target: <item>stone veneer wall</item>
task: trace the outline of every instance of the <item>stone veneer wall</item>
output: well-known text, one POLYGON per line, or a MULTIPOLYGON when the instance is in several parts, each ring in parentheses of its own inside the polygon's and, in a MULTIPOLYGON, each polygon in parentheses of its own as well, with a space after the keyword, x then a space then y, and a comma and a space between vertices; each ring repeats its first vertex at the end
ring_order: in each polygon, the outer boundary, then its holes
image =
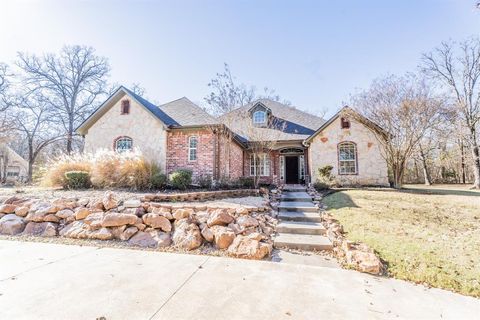
POLYGON ((349 129, 341 129, 340 117, 338 118, 315 137, 308 148, 310 172, 312 177, 312 182, 316 181, 318 173, 318 169, 327 165, 333 165, 332 173, 340 184, 345 185, 372 185, 389 186, 387 164, 381 153, 381 147, 375 136, 364 126, 357 122, 352 121, 349 129), (338 144, 345 141, 354 142, 357 147, 357 156, 358 174, 354 175, 338 175, 338 144))
POLYGON ((156 162, 159 166, 161 171, 165 171, 166 167, 166 131, 162 123, 151 114, 143 107, 125 95, 116 103, 88 129, 88 133, 85 137, 85 152, 89 152, 93 153, 100 149, 113 150, 115 139, 122 136, 127 136, 133 139, 133 147, 141 151, 147 159, 156 162), (125 99, 130 99, 130 110, 129 114, 121 114, 121 101, 125 99))

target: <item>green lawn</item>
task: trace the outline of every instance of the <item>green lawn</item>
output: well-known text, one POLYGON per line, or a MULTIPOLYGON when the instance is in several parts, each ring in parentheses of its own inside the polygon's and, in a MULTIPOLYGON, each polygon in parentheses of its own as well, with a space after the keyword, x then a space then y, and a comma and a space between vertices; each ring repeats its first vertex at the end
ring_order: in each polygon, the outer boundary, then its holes
POLYGON ((467 295, 480 297, 480 193, 463 188, 447 186, 428 188, 417 186, 408 186, 408 190, 396 191, 389 189, 368 189, 346 190, 329 195, 325 199, 328 211, 343 224, 348 239, 367 243, 387 262, 389 274, 396 278, 408 280, 454 291, 467 295))

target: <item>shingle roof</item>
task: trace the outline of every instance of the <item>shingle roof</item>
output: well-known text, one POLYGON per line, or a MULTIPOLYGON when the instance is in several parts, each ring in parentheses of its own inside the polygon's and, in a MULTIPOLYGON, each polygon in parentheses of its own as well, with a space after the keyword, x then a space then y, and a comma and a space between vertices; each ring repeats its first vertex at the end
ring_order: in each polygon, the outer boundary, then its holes
POLYGON ((128 94, 132 96, 134 98, 151 112, 164 123, 168 126, 176 126, 180 124, 173 118, 168 114, 155 105, 127 88, 123 87, 124 90, 128 92, 128 94))
POLYGON ((187 126, 208 125, 217 124, 218 122, 217 120, 187 98, 183 96, 182 98, 160 105, 159 109, 161 110, 172 118, 176 120, 177 123, 176 126, 187 126))
POLYGON ((239 135, 248 140, 252 140, 258 137, 262 137, 262 139, 281 140, 301 140, 305 139, 315 132, 325 121, 321 118, 298 109, 269 99, 260 99, 236 109, 220 117, 219 120, 239 135), (256 103, 260 103, 270 109, 272 115, 278 123, 281 123, 281 130, 266 128, 252 128, 251 119, 248 112, 256 103))

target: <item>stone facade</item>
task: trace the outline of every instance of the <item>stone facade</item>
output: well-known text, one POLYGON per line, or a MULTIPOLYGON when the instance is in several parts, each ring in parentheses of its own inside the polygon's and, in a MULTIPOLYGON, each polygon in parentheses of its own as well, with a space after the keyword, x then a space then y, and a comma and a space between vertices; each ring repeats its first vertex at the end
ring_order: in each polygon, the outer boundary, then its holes
POLYGON ((386 162, 381 153, 381 147, 375 136, 366 127, 355 121, 350 121, 350 128, 346 129, 341 129, 341 118, 339 117, 312 139, 308 149, 309 159, 309 170, 312 177, 312 182, 315 182, 318 176, 318 169, 327 165, 333 165, 332 174, 341 185, 369 185, 388 186, 388 171, 386 162), (357 161, 357 174, 349 175, 343 175, 339 174, 338 154, 338 144, 346 141, 355 143, 356 147, 357 161))
POLYGON ((142 106, 126 95, 116 103, 88 129, 88 134, 85 135, 85 152, 95 152, 100 149, 114 150, 114 141, 118 138, 123 136, 130 137, 133 141, 133 147, 139 150, 149 159, 156 162, 163 172, 166 168, 167 133, 165 126, 142 106), (121 114, 121 104, 124 99, 130 99, 130 109, 128 114, 121 114))

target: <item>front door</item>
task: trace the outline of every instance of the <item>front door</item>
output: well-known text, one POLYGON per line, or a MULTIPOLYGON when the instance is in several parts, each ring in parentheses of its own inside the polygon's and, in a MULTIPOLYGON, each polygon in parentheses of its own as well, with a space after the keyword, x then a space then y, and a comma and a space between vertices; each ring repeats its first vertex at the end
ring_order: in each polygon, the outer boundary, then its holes
POLYGON ((299 183, 299 157, 297 156, 285 156, 285 182, 288 184, 295 184, 299 183))

